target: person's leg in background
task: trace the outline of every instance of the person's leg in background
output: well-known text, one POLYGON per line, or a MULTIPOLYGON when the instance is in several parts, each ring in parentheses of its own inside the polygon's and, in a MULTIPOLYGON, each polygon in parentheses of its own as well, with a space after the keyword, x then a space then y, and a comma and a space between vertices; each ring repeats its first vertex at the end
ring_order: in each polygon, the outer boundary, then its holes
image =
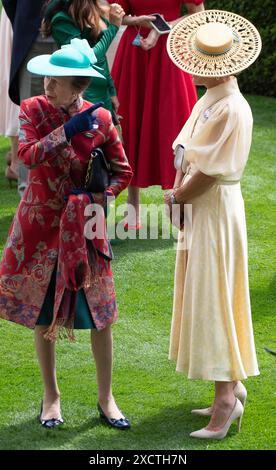
POLYGON ((11 185, 11 181, 18 181, 18 159, 17 155, 18 149, 18 136, 9 136, 11 143, 11 149, 8 153, 8 156, 6 156, 7 166, 5 171, 5 175, 11 185))

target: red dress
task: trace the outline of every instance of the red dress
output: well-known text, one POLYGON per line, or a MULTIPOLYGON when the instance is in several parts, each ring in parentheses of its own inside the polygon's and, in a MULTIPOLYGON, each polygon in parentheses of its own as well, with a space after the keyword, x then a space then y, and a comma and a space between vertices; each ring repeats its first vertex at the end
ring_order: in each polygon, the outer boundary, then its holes
MULTIPOLYGON (((161 185, 164 190, 173 187, 175 175, 173 162, 172 143, 188 118, 197 99, 196 90, 193 84, 191 76, 178 69, 171 61, 166 50, 167 35, 160 36, 155 47, 146 52, 132 43, 138 31, 137 27, 127 27, 119 45, 112 70, 112 74, 115 84, 120 104, 119 113, 123 118, 121 122, 126 153, 134 174, 131 185, 141 187, 147 187, 153 185, 161 185)), ((116 0, 124 9, 126 14, 137 15, 147 15, 153 13, 161 13, 168 22, 174 20, 180 16, 181 3, 189 3, 200 4, 203 0, 137 0, 116 0)), ((140 33, 144 38, 149 34, 149 29, 141 29, 140 33)))

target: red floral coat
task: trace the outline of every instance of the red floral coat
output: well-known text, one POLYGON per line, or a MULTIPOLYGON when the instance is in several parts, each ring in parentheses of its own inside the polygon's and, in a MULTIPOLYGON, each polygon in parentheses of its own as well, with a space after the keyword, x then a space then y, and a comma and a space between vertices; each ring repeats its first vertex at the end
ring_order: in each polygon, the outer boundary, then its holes
MULTIPOLYGON (((0 266, 0 317, 29 327, 34 328, 46 295, 52 273, 57 262, 59 246, 60 221, 65 205, 64 197, 68 195, 73 188, 83 188, 90 154, 93 148, 101 146, 111 165, 112 173, 111 183, 108 189, 115 197, 130 183, 132 172, 109 112, 100 107, 96 112, 99 128, 90 132, 82 133, 73 137, 69 144, 66 138, 63 125, 71 116, 88 108, 92 104, 81 99, 67 111, 52 106, 45 96, 37 96, 22 102, 20 116, 19 158, 30 169, 28 186, 19 205, 10 230, 0 266)), ((89 288, 84 288, 88 304, 97 329, 102 329, 117 318, 117 312, 112 271, 108 262, 107 269, 95 277, 89 288)), ((55 295, 55 310, 61 302, 62 289, 55 295)))

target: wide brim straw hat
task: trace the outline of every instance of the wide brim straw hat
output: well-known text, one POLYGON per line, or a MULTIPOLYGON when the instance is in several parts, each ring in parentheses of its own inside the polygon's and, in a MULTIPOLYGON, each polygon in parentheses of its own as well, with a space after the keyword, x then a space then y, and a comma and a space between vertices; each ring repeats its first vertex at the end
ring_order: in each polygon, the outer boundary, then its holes
POLYGON ((257 58, 261 50, 262 44, 260 35, 255 26, 246 19, 232 12, 217 10, 206 10, 188 16, 179 22, 169 34, 167 42, 167 51, 172 61, 182 70, 193 75, 204 77, 222 77, 236 74, 249 67, 257 58))
POLYGON ((72 76, 95 77, 102 79, 106 78, 100 73, 101 69, 94 64, 98 61, 97 60, 92 48, 91 49, 87 41, 76 38, 71 40, 70 44, 62 46, 61 48, 50 55, 44 55, 36 56, 27 63, 27 70, 32 73, 39 75, 50 76, 72 76))

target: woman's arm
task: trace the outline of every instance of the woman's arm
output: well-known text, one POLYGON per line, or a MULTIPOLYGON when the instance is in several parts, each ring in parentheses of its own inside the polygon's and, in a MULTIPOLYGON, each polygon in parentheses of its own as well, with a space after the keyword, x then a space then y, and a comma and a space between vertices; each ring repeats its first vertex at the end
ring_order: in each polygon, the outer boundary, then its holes
POLYGON ((180 204, 184 204, 188 201, 200 195, 209 189, 215 182, 217 178, 210 176, 205 174, 198 170, 188 181, 174 191, 176 202, 180 204))
POLYGON ((197 12, 205 10, 204 9, 204 0, 193 0, 195 1, 184 0, 183 2, 185 5, 189 14, 197 13, 197 12))
POLYGON ((182 170, 183 169, 178 169, 180 170, 177 170, 175 179, 173 188, 175 189, 179 187, 180 187, 181 184, 184 176, 184 174, 182 170))
POLYGON ((97 59, 98 60, 102 59, 106 54, 109 47, 117 33, 119 28, 115 25, 114 24, 110 24, 106 30, 103 30, 100 40, 97 42, 93 48, 93 50, 97 59))
POLYGON ((34 168, 45 162, 45 161, 58 155, 65 148, 69 145, 65 135, 64 126, 62 125, 46 136, 40 139, 37 134, 36 125, 32 122, 32 118, 29 114, 28 109, 24 102, 21 105, 19 117, 20 125, 18 158, 29 168, 34 168))
POLYGON ((117 96, 116 90, 114 82, 110 73, 109 74, 107 77, 107 81, 109 93, 111 97, 116 96, 117 96))
POLYGON ((176 177, 174 188, 178 188, 164 194, 164 203, 168 205, 171 222, 178 228, 182 229, 182 224, 181 219, 174 221, 172 217, 172 206, 171 195, 174 194, 175 198, 175 202, 181 206, 181 210, 183 209, 183 205, 191 200, 195 197, 199 196, 209 189, 215 182, 216 178, 206 175, 199 171, 198 171, 190 178, 188 182, 181 186, 177 186, 182 180, 183 174, 181 170, 178 170, 176 177))
POLYGON ((200 0, 194 3, 190 3, 182 2, 185 3, 187 10, 187 15, 185 15, 171 22, 170 23, 172 27, 174 26, 186 16, 192 14, 199 12, 204 10, 204 4, 203 0, 201 0, 201 4, 200 1, 200 0))
POLYGON ((131 26, 138 26, 145 27, 151 29, 152 29, 152 27, 150 23, 150 21, 154 20, 156 18, 153 16, 147 15, 135 16, 129 15, 125 15, 123 18, 122 24, 124 25, 131 26))
MULTIPOLYGON (((115 5, 119 6, 124 10, 125 14, 123 18, 122 24, 128 26, 138 26, 145 27, 150 29, 152 28, 149 22, 150 21, 155 19, 156 18, 149 15, 146 15, 134 16, 130 14, 131 12, 131 6, 129 0, 115 0, 115 5)), ((114 0, 107 0, 110 5, 110 6, 114 5, 114 0)))
POLYGON ((114 82, 110 73, 109 74, 107 78, 108 89, 110 96, 111 101, 114 112, 115 112, 117 115, 120 104, 118 99, 116 90, 114 82))
MULTIPOLYGON (((75 38, 82 39, 81 30, 74 24, 73 19, 59 16, 53 19, 51 26, 52 26, 52 35, 58 46, 59 47, 66 44, 70 44, 70 41, 75 38)), ((109 24, 108 28, 103 31, 101 37, 94 47, 92 48, 98 61, 104 57, 111 43, 116 35, 119 27, 113 24, 109 24)))
MULTIPOLYGON (((144 50, 149 50, 153 48, 157 43, 160 36, 156 30, 152 29, 148 35, 145 39, 143 37, 141 40, 141 48, 144 50)), ((203 3, 199 3, 203 0, 198 0, 197 3, 186 3, 188 14, 196 13, 196 12, 204 10, 204 6, 203 3)), ((183 16, 169 23, 172 27, 176 24, 182 19, 185 17, 183 16)))

